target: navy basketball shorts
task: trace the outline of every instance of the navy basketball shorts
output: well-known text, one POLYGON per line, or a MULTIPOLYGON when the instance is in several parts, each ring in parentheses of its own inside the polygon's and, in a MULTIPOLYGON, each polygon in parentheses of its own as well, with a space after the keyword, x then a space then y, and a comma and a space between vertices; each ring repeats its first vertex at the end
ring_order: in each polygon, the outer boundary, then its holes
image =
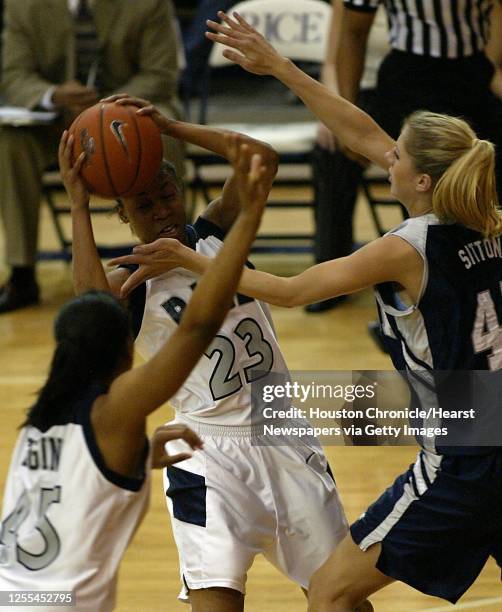
POLYGON ((416 462, 385 491, 350 528, 353 541, 364 551, 376 543, 381 543, 381 552, 376 567, 384 574, 409 585, 426 594, 440 597, 455 603, 474 581, 491 555, 502 565, 502 450, 485 455, 471 456, 442 456, 423 450, 418 455, 416 462))
MULTIPOLYGON (((168 468, 164 473, 164 490, 180 561, 182 588, 179 598, 185 601, 189 598, 189 590, 224 586, 244 593, 247 573, 256 555, 261 554, 282 573, 300 586, 307 588, 313 572, 324 563, 349 530, 335 484, 322 449, 299 441, 298 446, 260 446, 250 427, 226 427, 202 423, 178 415, 176 421, 188 424, 203 438, 204 450, 195 452, 191 458, 168 468)), ((185 450, 178 440, 167 442, 166 448, 171 455, 185 450)))

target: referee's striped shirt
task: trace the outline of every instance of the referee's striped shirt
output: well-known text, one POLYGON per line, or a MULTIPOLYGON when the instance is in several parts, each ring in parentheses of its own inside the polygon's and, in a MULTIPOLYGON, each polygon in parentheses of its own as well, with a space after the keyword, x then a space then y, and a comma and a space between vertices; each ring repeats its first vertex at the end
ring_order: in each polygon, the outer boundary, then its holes
POLYGON ((482 50, 486 44, 489 33, 489 23, 490 13, 496 0, 344 0, 345 7, 352 10, 374 11, 382 1, 385 5, 389 22, 389 40, 391 48, 419 55, 446 58, 456 58, 469 56, 482 50))

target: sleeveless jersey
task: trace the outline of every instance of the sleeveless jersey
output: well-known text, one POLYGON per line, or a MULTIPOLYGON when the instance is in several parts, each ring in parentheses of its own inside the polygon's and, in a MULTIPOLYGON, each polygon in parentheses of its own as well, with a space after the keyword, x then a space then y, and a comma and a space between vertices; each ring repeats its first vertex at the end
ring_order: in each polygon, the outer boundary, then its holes
MULTIPOLYGON (((75 591, 76 605, 72 610, 108 611, 114 608, 118 565, 129 542, 147 508, 149 493, 149 466, 145 464, 145 475, 137 478, 126 478, 106 468, 95 439, 90 420, 90 410, 95 398, 102 392, 95 389, 82 400, 76 403, 72 418, 65 424, 53 426, 44 433, 30 425, 21 430, 13 455, 5 489, 0 537, 0 590, 36 590, 75 591)), ((51 606, 42 606, 33 610, 48 610, 51 606)))
MULTIPOLYGON (((262 303, 244 296, 235 295, 232 307, 213 341, 181 388, 169 401, 176 411, 188 415, 195 420, 211 417, 212 424, 225 425, 249 425, 251 421, 251 382, 269 371, 287 373, 287 368, 276 339, 268 307, 262 303)), ((182 268, 178 268, 146 282, 146 297, 141 327, 135 346, 144 359, 148 359, 160 349, 176 328, 185 307, 192 295, 198 276, 182 268)), ((205 219, 199 218, 193 226, 187 226, 187 232, 193 248, 203 255, 214 257, 222 246, 223 234, 217 226, 205 219)))
MULTIPOLYGON (((422 391, 428 387, 432 394, 426 392, 422 399, 422 405, 438 400, 434 397, 435 371, 502 370, 502 236, 486 240, 477 232, 456 224, 442 224, 433 213, 423 216, 409 219, 388 234, 400 237, 414 247, 423 258, 425 266, 421 293, 417 304, 407 304, 395 283, 385 283, 376 287, 376 296, 382 328, 393 363, 398 370, 413 371, 413 379, 423 381, 422 391)), ((490 450, 488 447, 466 447, 456 450, 448 447, 448 454, 476 454, 490 450)), ((439 447, 423 445, 430 450, 441 451, 439 447)))

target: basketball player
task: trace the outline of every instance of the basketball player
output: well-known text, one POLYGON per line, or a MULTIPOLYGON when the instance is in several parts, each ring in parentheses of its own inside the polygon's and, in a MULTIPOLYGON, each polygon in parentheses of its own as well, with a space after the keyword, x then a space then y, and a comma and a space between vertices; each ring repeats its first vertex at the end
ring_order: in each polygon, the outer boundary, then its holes
MULTIPOLYGON (((224 55, 253 73, 273 75, 291 88, 335 135, 353 150, 389 170, 391 192, 407 209, 411 218, 385 236, 370 243, 352 255, 317 265, 292 278, 281 278, 261 272, 245 270, 239 290, 248 295, 284 306, 305 304, 375 286, 378 309, 395 367, 408 371, 435 391, 434 372, 438 370, 500 370, 502 366, 502 223, 495 190, 494 147, 489 141, 479 140, 467 123, 460 119, 419 110, 407 118, 397 142, 388 136, 368 115, 306 75, 281 55, 237 13, 232 18, 220 13, 224 24, 208 23, 217 32, 207 36, 236 50, 225 50, 224 55)), ((428 438, 415 463, 351 526, 351 532, 310 580, 309 611, 353 611, 365 598, 396 579, 427 593, 455 602, 470 586, 491 554, 502 565, 502 452, 500 446, 446 447, 428 438)), ((158 273, 163 258, 167 267, 178 264, 200 272, 206 267, 203 258, 173 240, 164 240, 137 249, 136 259, 144 269, 137 276, 147 277, 150 262, 158 273)), ((138 281, 130 279, 126 292, 138 281)))
MULTIPOLYGON (((250 156, 250 152, 230 138, 227 142, 228 155, 234 166, 234 182, 241 204, 239 215, 211 269, 200 279, 180 324, 158 347, 156 354, 143 366, 132 369, 133 339, 130 314, 110 293, 92 291, 80 295, 62 308, 55 322, 56 347, 48 378, 22 427, 13 456, 5 491, 0 538, 0 590, 9 591, 74 591, 77 610, 109 611, 114 607, 118 565, 130 539, 141 521, 147 507, 149 494, 149 455, 146 434, 146 417, 176 393, 221 325, 236 289, 238 279, 257 230, 266 200, 266 174, 259 155, 250 156)), ((85 193, 78 173, 83 161, 82 155, 74 168, 70 168, 69 155, 71 144, 65 132, 60 147, 62 172, 73 193, 85 193)), ((181 423, 157 431, 157 446, 176 438, 186 440, 194 450, 203 446, 198 436, 181 423)), ((154 457, 156 467, 166 466, 191 456, 185 452, 169 457, 157 448, 154 457)), ((43 609, 58 610, 62 600, 44 597, 32 601, 49 605, 43 609)), ((78 200, 81 215, 88 213, 88 197, 78 200)), ((81 234, 79 250, 86 238, 81 234)))
MULTIPOLYGON (((298 447, 259 446, 252 437, 250 385, 257 378, 256 370, 286 373, 287 369, 276 339, 267 305, 237 294, 231 309, 216 337, 182 387, 170 400, 176 411, 175 423, 189 425, 204 441, 204 457, 195 457, 165 472, 165 491, 180 559, 182 582, 181 599, 190 599, 194 611, 235 612, 243 611, 246 576, 256 554, 261 553, 287 576, 306 589, 312 574, 326 559, 346 533, 347 527, 334 482, 320 447, 300 443, 298 447)), ((186 225, 182 188, 170 165, 165 162, 157 178, 147 191, 134 198, 122 198, 118 205, 119 213, 143 243, 149 243, 161 237, 176 238, 190 249, 213 257, 220 251, 225 233, 233 226, 242 203, 235 176, 227 180, 220 196, 211 203, 194 225, 186 225)), ((198 280, 198 276, 186 270, 178 268, 149 281, 132 294, 129 304, 138 317, 136 347, 145 358, 151 357, 177 328, 198 280)), ((82 198, 89 198, 64 179, 72 202, 74 230, 74 272, 76 291, 112 287, 118 292, 131 273, 131 269, 117 268, 106 279, 94 244, 87 207, 79 203, 82 198)), ((163 133, 196 145, 228 158, 224 131, 170 120, 145 101, 122 96, 115 96, 105 101, 139 106, 138 113, 151 116, 163 133)), ((241 135, 236 137, 250 154, 259 153, 266 168, 263 179, 268 193, 277 168, 277 154, 267 145, 241 135)), ((169 452, 178 453, 180 449, 170 443, 169 452)))

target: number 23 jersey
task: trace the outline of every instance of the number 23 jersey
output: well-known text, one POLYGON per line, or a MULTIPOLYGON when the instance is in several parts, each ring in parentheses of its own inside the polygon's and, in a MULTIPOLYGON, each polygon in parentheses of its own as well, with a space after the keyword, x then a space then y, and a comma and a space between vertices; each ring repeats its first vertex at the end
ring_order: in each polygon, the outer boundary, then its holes
MULTIPOLYGON (((278 345, 267 305, 242 295, 235 295, 233 305, 215 337, 180 390, 169 401, 177 412, 185 414, 196 420, 210 417, 213 424, 238 426, 249 425, 251 421, 251 382, 269 371, 287 373, 287 367, 278 345)), ((182 268, 176 268, 163 275, 147 281, 144 308, 140 330, 135 343, 136 348, 144 359, 148 359, 159 350, 178 325, 184 309, 191 298, 197 282, 198 276, 182 268)), ((216 225, 200 217, 193 226, 186 226, 190 245, 203 255, 215 257, 222 245, 223 233, 216 225)))

